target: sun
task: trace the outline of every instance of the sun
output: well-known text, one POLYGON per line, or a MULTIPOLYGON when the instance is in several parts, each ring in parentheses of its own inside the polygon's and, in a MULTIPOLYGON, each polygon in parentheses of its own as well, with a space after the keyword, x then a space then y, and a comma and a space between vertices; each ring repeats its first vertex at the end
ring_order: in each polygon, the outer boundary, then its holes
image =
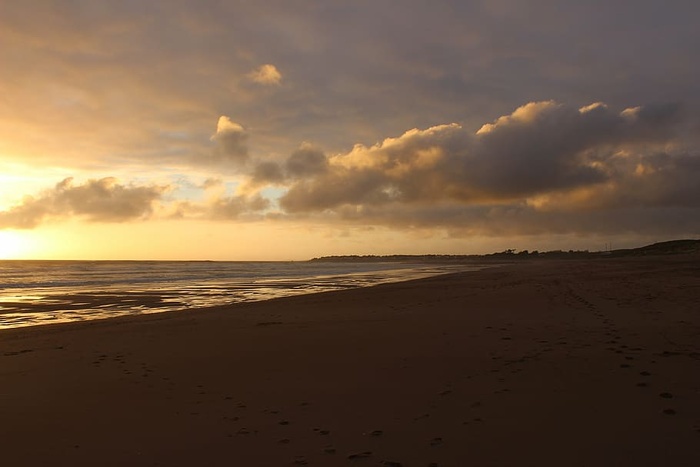
POLYGON ((31 248, 30 242, 22 233, 14 231, 0 231, 0 260, 5 259, 18 259, 26 257, 31 248))

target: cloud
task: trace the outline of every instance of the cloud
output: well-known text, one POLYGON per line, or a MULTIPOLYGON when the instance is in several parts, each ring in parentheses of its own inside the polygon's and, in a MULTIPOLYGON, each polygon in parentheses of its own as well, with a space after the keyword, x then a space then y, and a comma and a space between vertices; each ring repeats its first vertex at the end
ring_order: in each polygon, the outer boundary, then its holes
POLYGON ((285 160, 281 162, 272 160, 259 160, 249 169, 247 182, 242 185, 240 189, 242 193, 255 193, 262 187, 269 185, 283 186, 298 180, 321 174, 328 170, 328 158, 319 148, 307 143, 303 143, 300 148, 295 151, 285 160))
POLYGON ((217 221, 236 220, 252 220, 261 218, 261 212, 266 210, 271 206, 272 202, 253 190, 249 193, 239 185, 228 183, 220 178, 207 178, 201 184, 193 184, 202 191, 204 196, 200 199, 196 196, 189 200, 176 199, 161 212, 170 212, 166 217, 170 219, 211 220, 217 221))
POLYGON ((241 125, 233 121, 227 116, 220 116, 215 134, 210 137, 217 145, 212 155, 207 158, 201 158, 198 162, 202 162, 226 165, 241 165, 248 161, 249 154, 247 145, 248 133, 241 125))
POLYGON ((265 64, 250 73, 249 73, 248 77, 256 83, 263 85, 279 85, 282 78, 281 74, 275 66, 271 64, 265 64))
POLYGON ((494 123, 485 125, 476 133, 477 147, 471 157, 469 171, 478 175, 478 179, 470 180, 472 186, 479 186, 498 196, 529 196, 553 190, 575 188, 604 182, 610 174, 606 170, 606 163, 616 150, 641 144, 664 143, 672 138, 672 132, 680 117, 680 109, 677 105, 649 106, 615 112, 603 104, 598 103, 577 109, 550 101, 527 104, 517 109, 510 115, 498 118, 494 123))
POLYGON ((205 190, 214 190, 218 189, 223 186, 223 182, 221 179, 217 178, 208 178, 202 183, 201 188, 205 190))
POLYGON ((305 142, 299 149, 292 153, 285 163, 286 170, 289 176, 293 178, 302 178, 310 176, 317 175, 324 173, 328 170, 328 161, 326 155, 319 149, 305 142))
POLYGON ((262 154, 283 154, 300 141, 313 141, 334 153, 359 141, 371 143, 409 128, 427 128, 438 122, 460 121, 465 127, 477 129, 484 116, 505 114, 522 102, 552 97, 564 102, 585 103, 595 97, 618 107, 627 102, 682 100, 695 109, 700 101, 697 83, 700 61, 695 60, 700 31, 696 26, 697 2, 680 1, 665 9, 649 1, 636 4, 633 16, 625 3, 568 1, 565 8, 553 8, 544 1, 534 5, 512 0, 493 2, 447 2, 443 9, 415 0, 399 12, 387 1, 346 7, 312 8, 312 2, 236 2, 236 6, 215 0, 196 2, 115 2, 94 9, 84 0, 65 3, 57 10, 46 0, 28 2, 0 2, 0 43, 13 45, 2 49, 0 151, 6 159, 81 169, 103 164, 139 164, 152 170, 195 162, 207 164, 241 162, 221 154, 205 154, 213 120, 224 114, 255 131, 255 149, 262 154), (283 76, 284 92, 269 92, 277 87, 254 82, 250 75, 272 78, 261 65, 270 65, 283 76))
POLYGON ((411 130, 368 147, 359 143, 347 152, 330 155, 306 142, 285 158, 265 159, 242 152, 247 134, 243 127, 222 115, 213 139, 232 154, 240 175, 234 181, 211 177, 191 186, 204 194, 180 193, 167 186, 121 184, 111 177, 76 184, 70 178, 0 214, 0 228, 32 228, 46 221, 74 217, 96 222, 121 222, 149 217, 160 200, 158 215, 174 218, 210 220, 292 219, 394 227, 401 229, 441 229, 453 235, 495 235, 639 231, 700 233, 700 149, 695 138, 688 138, 686 117, 679 105, 648 105, 618 110, 598 102, 578 108, 553 101, 530 102, 471 131, 456 123, 411 130), (165 191, 174 193, 163 201, 165 191))
POLYGON ((678 105, 650 105, 616 111, 601 102, 577 108, 551 101, 528 103, 471 133, 458 124, 440 125, 423 130, 413 129, 396 138, 389 138, 371 147, 357 145, 349 152, 328 158, 319 151, 302 148, 284 162, 288 189, 278 202, 288 214, 323 215, 331 219, 358 223, 409 226, 430 226, 483 233, 504 231, 519 232, 584 230, 631 229, 645 224, 644 215, 651 224, 656 220, 697 231, 700 227, 699 217, 679 214, 685 209, 700 215, 700 149, 684 144, 683 113, 678 105), (670 220, 670 211, 677 214, 675 221, 670 220))
POLYGON ((469 205, 454 203, 442 203, 426 206, 392 205, 390 209, 385 207, 366 205, 360 209, 347 206, 333 212, 333 222, 366 225, 382 225, 401 230, 426 230, 432 232, 445 232, 452 237, 484 236, 488 237, 570 235, 617 235, 700 235, 700 206, 645 206, 641 204, 620 206, 609 206, 604 209, 582 211, 577 209, 542 210, 521 201, 491 205, 481 204, 469 205))
POLYGON ((245 214, 249 214, 267 209, 270 205, 270 201, 258 194, 249 196, 239 195, 219 198, 209 205, 207 209, 207 217, 216 220, 227 220, 236 219, 245 214))
POLYGON ((150 186, 122 185, 114 178, 108 177, 96 180, 90 180, 81 185, 75 185, 72 178, 66 178, 50 190, 46 191, 37 197, 27 196, 20 204, 0 213, 0 228, 33 228, 47 220, 59 220, 73 216, 82 217, 93 222, 122 222, 145 218, 151 214, 155 202, 159 200, 168 187, 151 185, 150 186))
POLYGON ((74 218, 84 219, 90 222, 113 223, 147 219, 153 215, 156 207, 158 216, 167 219, 230 220, 259 218, 261 212, 267 210, 271 205, 271 201, 256 193, 249 194, 239 193, 228 195, 226 186, 223 180, 216 178, 207 179, 197 187, 205 192, 202 200, 165 197, 165 193, 177 193, 174 186, 121 184, 113 177, 91 180, 81 184, 75 184, 73 177, 65 179, 36 196, 26 196, 21 203, 5 211, 0 212, 0 229, 30 229, 35 228, 48 221, 59 221, 74 218))
POLYGON ((272 161, 261 161, 253 169, 251 182, 255 186, 259 186, 265 184, 278 184, 284 182, 286 176, 279 164, 272 161))
POLYGON ((239 220, 244 221, 261 219, 263 211, 267 210, 272 205, 271 201, 256 193, 250 195, 244 194, 212 196, 203 202, 183 201, 177 201, 170 206, 169 213, 166 218, 173 220, 183 219, 192 220, 223 221, 239 220))
MULTIPOLYGON (((389 138, 372 147, 358 145, 348 153, 331 158, 323 171, 308 176, 293 184, 280 202, 283 207, 292 212, 335 208, 345 205, 400 203, 420 203, 450 200, 466 203, 506 201, 603 184, 613 176, 612 156, 624 148, 646 151, 636 146, 643 144, 664 143, 672 138, 674 125, 678 120, 679 109, 673 106, 646 107, 616 113, 601 103, 577 109, 550 101, 529 103, 481 128, 474 134, 455 124, 437 126, 424 130, 413 129, 397 138, 389 138)), ((292 164, 296 159, 291 156, 287 163, 292 164)))

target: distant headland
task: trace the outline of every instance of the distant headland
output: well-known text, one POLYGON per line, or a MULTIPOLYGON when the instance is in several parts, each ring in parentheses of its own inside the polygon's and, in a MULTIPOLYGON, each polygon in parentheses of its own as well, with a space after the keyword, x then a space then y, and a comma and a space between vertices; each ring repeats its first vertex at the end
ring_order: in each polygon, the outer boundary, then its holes
POLYGON ((619 249, 604 251, 570 250, 535 251, 509 249, 499 252, 480 255, 340 255, 318 257, 310 260, 320 262, 408 262, 452 262, 481 260, 515 260, 535 258, 552 259, 587 259, 603 257, 629 257, 686 254, 700 254, 700 240, 690 239, 675 240, 655 243, 641 247, 629 249, 619 249))

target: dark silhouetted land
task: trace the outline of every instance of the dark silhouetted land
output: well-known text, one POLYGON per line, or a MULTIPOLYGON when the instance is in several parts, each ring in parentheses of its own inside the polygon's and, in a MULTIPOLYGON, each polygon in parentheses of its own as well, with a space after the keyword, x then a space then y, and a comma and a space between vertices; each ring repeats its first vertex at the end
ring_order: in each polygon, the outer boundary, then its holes
POLYGON ((310 261, 343 261, 360 262, 383 261, 412 262, 450 262, 502 260, 541 259, 585 259, 618 257, 687 254, 695 254, 700 253, 700 240, 684 239, 656 243, 638 248, 601 251, 575 250, 554 250, 541 252, 536 250, 532 251, 527 250, 517 251, 513 249, 509 249, 499 252, 481 255, 351 255, 329 256, 314 258, 310 261))

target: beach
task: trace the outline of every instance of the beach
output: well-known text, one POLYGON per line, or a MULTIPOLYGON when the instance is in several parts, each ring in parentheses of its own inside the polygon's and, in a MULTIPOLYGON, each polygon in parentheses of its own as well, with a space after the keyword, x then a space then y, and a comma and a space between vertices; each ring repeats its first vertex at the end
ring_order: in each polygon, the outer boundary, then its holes
POLYGON ((3 330, 0 335, 0 441, 4 466, 387 466, 391 467, 526 466, 700 466, 700 259, 697 255, 679 256, 567 261, 528 260, 491 268, 403 282, 185 311, 3 330))

